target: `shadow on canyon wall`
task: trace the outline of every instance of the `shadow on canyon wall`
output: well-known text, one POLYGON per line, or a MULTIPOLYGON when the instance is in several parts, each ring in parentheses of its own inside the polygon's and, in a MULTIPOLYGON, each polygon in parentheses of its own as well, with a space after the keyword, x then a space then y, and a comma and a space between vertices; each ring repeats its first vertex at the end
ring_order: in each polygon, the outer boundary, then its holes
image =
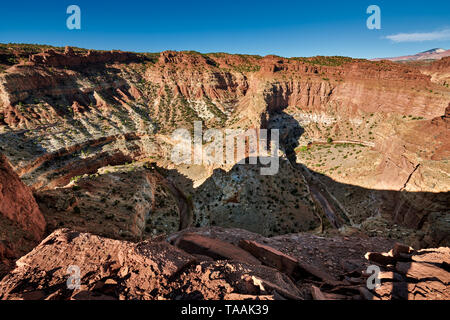
MULTIPOLYGON (((268 107, 260 128, 280 129, 280 147, 284 152, 295 170, 300 170, 307 180, 312 195, 319 207, 323 208, 324 216, 328 218, 330 224, 336 228, 340 227, 351 222, 358 224, 362 221, 355 221, 355 216, 361 216, 365 219, 378 215, 389 219, 394 223, 416 230, 427 229, 432 231, 422 246, 450 245, 450 226, 448 220, 448 203, 450 203, 450 193, 409 192, 386 190, 373 190, 338 182, 326 176, 307 168, 302 164, 297 164, 295 150, 298 146, 298 140, 305 131, 298 122, 281 108, 268 107), (367 203, 371 203, 371 212, 363 214, 357 212, 366 209, 367 203), (333 192, 339 192, 333 196, 333 192)), ((58 170, 54 173, 60 177, 55 177, 57 184, 64 185, 74 176, 96 173, 97 169, 109 165, 121 165, 134 160, 131 155, 126 155, 118 150, 114 154, 100 153, 87 159, 83 159, 72 150, 64 150, 68 152, 57 153, 48 159, 44 158, 22 178, 26 178, 38 170, 45 172, 45 168, 56 164, 58 170)), ((45 149, 25 136, 23 130, 0 134, 0 148, 13 142, 16 148, 30 148, 30 153, 45 155, 45 149), (22 141, 24 145, 17 144, 17 141, 22 141), (8 141, 14 136, 13 141, 8 141)), ((163 170, 165 176, 169 176, 174 186, 188 195, 194 192, 193 182, 175 170, 163 170)), ((224 174, 219 169, 215 169, 213 175, 204 182, 213 181, 219 173, 224 174)), ((189 225, 188 221, 192 221, 192 216, 187 220, 183 218, 181 225, 185 226, 189 225)))
MULTIPOLYGON (((450 192, 441 193, 423 192, 414 192, 370 189, 343 183, 334 180, 328 176, 317 172, 300 163, 296 163, 296 154, 295 150, 298 146, 298 141, 304 131, 299 122, 290 115, 284 112, 284 107, 279 108, 269 107, 268 110, 276 110, 269 113, 268 128, 280 129, 280 146, 295 169, 300 170, 307 180, 312 194, 317 204, 324 209, 325 215, 333 226, 338 227, 351 222, 351 216, 358 216, 357 210, 365 209, 363 203, 372 203, 376 208, 371 216, 382 216, 396 224, 417 230, 427 228, 432 231, 431 239, 424 240, 426 246, 450 246, 450 212, 448 206, 450 202, 450 192), (338 198, 344 198, 347 203, 341 204, 338 198), (333 195, 330 190, 336 190, 340 195, 333 195), (346 207, 354 210, 348 214, 346 207)), ((271 102, 279 100, 272 98, 271 102)), ((359 225, 359 220, 354 222, 359 225)))

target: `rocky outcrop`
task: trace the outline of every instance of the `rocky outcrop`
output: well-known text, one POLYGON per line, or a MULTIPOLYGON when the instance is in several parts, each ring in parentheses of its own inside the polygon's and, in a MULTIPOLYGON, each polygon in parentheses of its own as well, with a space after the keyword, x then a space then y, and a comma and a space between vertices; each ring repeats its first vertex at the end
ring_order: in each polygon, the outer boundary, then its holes
MULTIPOLYGON (((441 161, 450 158, 450 131, 448 114, 450 107, 447 107, 442 113, 444 114, 430 120, 426 120, 404 123, 386 123, 380 133, 376 142, 376 149, 380 151, 385 157, 377 170, 380 173, 378 187, 386 189, 417 191, 438 191, 442 192, 449 191, 447 186, 439 181, 433 181, 421 179, 420 174, 423 168, 416 167, 425 160, 441 161), (432 186, 426 187, 427 182, 432 186), (416 173, 414 177, 409 176, 416 173), (391 180, 387 175, 392 176, 391 180), (386 129, 389 125, 391 129, 386 129), (389 143, 385 142, 389 139, 389 143)), ((426 166, 433 166, 432 162, 426 166)))
POLYGON ((0 153, 0 278, 13 267, 14 260, 30 251, 43 237, 46 224, 43 216, 30 189, 22 183, 18 176, 11 167, 7 158, 0 153))
POLYGON ((254 257, 254 256, 234 245, 220 240, 202 236, 194 233, 185 233, 176 239, 174 244, 178 247, 189 253, 199 255, 210 257, 210 258, 220 260, 234 260, 251 264, 258 265, 262 263, 254 257))
POLYGON ((135 244, 127 242, 112 240, 62 229, 54 232, 29 254, 17 261, 17 268, 4 278, 0 283, 0 299, 71 299, 75 300, 96 299, 213 299, 240 299, 247 298, 262 299, 278 297, 299 299, 299 291, 288 277, 268 267, 247 264, 235 261, 203 261, 165 242, 157 241, 147 241, 135 244), (74 290, 68 289, 67 284, 71 270, 79 271, 80 283, 75 277, 73 284, 80 286, 74 290), (86 260, 86 256, 92 257, 86 260))
POLYGON ((45 220, 36 202, 32 192, 28 187, 23 184, 18 176, 11 167, 7 158, 0 153, 0 216, 7 218, 12 221, 16 222, 23 230, 29 234, 29 237, 38 241, 41 240, 45 229, 45 220))
POLYGON ((102 168, 94 173, 75 177, 67 186, 51 190, 43 190, 36 192, 36 199, 47 221, 50 232, 62 227, 70 228, 75 231, 92 233, 109 238, 122 240, 137 241, 163 233, 171 233, 187 227, 183 223, 189 220, 190 210, 186 197, 155 169, 150 169, 147 164, 136 167, 131 164, 119 166, 110 166, 102 168))
POLYGON ((450 128, 448 124, 448 114, 450 107, 447 107, 443 115, 430 120, 424 120, 405 123, 388 123, 384 124, 376 140, 375 148, 381 152, 382 156, 374 174, 376 181, 372 186, 379 189, 401 191, 399 192, 386 192, 382 194, 383 206, 379 209, 384 216, 391 216, 394 222, 415 229, 424 229, 431 233, 424 240, 432 246, 441 245, 448 245, 448 232, 442 231, 449 227, 445 217, 446 205, 450 199, 450 189, 447 182, 449 165, 446 160, 450 158, 450 128))
POLYGON ((449 249, 445 248, 416 251, 397 243, 391 252, 383 255, 373 252, 366 255, 371 261, 365 259, 364 254, 367 250, 389 246, 389 242, 381 238, 373 239, 363 239, 359 243, 347 237, 324 238, 306 234, 296 234, 269 239, 240 229, 204 228, 185 231, 169 236, 170 244, 161 237, 137 243, 108 239, 88 234, 62 229, 55 231, 31 252, 17 261, 16 268, 0 281, 0 299, 47 300, 106 300, 131 299, 144 300, 187 299, 191 300, 206 299, 260 300, 273 299, 359 300, 364 299, 449 299, 448 285, 450 280, 448 270, 449 249), (367 266, 374 263, 380 265, 383 271, 378 274, 380 286, 369 290, 367 266), (390 257, 384 260, 373 258, 379 256, 390 257))
POLYGON ((319 212, 310 194, 308 186, 302 174, 294 169, 284 157, 279 158, 279 167, 276 174, 264 176, 260 174, 260 169, 267 166, 260 164, 248 164, 250 159, 246 159, 247 164, 237 164, 227 172, 221 169, 216 169, 208 179, 198 188, 193 199, 194 203, 195 225, 200 226, 216 225, 225 227, 242 228, 268 236, 283 234, 293 232, 312 230, 320 226, 319 212))
POLYGON ((431 123, 434 125, 438 126, 442 126, 442 129, 447 130, 448 130, 448 126, 450 121, 450 102, 448 106, 445 110, 445 111, 444 115, 435 118, 431 120, 431 123))

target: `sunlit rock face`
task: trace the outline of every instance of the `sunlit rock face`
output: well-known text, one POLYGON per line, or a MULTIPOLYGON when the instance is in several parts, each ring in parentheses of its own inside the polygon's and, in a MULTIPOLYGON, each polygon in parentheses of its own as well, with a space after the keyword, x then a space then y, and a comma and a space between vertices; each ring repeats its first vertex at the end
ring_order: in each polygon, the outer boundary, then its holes
POLYGON ((14 260, 33 248, 43 237, 46 225, 45 219, 37 204, 30 188, 23 184, 19 177, 13 170, 8 160, 4 155, 0 154, 0 277, 12 266, 14 260))

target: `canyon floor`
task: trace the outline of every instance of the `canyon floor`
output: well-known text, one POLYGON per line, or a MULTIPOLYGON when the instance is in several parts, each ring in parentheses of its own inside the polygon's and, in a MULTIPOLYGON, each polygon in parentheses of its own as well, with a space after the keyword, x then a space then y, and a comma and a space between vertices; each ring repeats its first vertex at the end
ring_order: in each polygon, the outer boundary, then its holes
MULTIPOLYGON (((136 53, 0 43, 0 299, 382 299, 449 299, 450 259, 450 56, 431 62, 400 63, 336 57, 293 58, 189 52, 136 53), (279 170, 273 175, 261 175, 262 163, 252 164, 250 155, 230 163, 173 164, 171 153, 177 141, 172 132, 183 127, 192 133, 195 121, 201 122, 204 129, 239 130, 242 138, 246 131, 280 130, 279 170), (372 290, 366 287, 368 265, 380 266, 381 286, 372 290), (80 286, 75 290, 67 288, 68 266, 80 266, 80 286)), ((203 147, 212 147, 217 141, 203 140, 203 147)))

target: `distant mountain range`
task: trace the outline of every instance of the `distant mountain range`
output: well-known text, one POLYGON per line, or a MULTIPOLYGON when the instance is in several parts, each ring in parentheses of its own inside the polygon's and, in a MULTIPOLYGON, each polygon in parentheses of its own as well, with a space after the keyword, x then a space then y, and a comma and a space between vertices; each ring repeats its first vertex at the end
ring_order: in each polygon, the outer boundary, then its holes
POLYGON ((413 55, 396 57, 372 59, 372 61, 388 60, 393 61, 410 61, 431 60, 438 60, 443 58, 444 57, 450 56, 450 50, 448 50, 440 48, 437 48, 426 51, 413 55))

